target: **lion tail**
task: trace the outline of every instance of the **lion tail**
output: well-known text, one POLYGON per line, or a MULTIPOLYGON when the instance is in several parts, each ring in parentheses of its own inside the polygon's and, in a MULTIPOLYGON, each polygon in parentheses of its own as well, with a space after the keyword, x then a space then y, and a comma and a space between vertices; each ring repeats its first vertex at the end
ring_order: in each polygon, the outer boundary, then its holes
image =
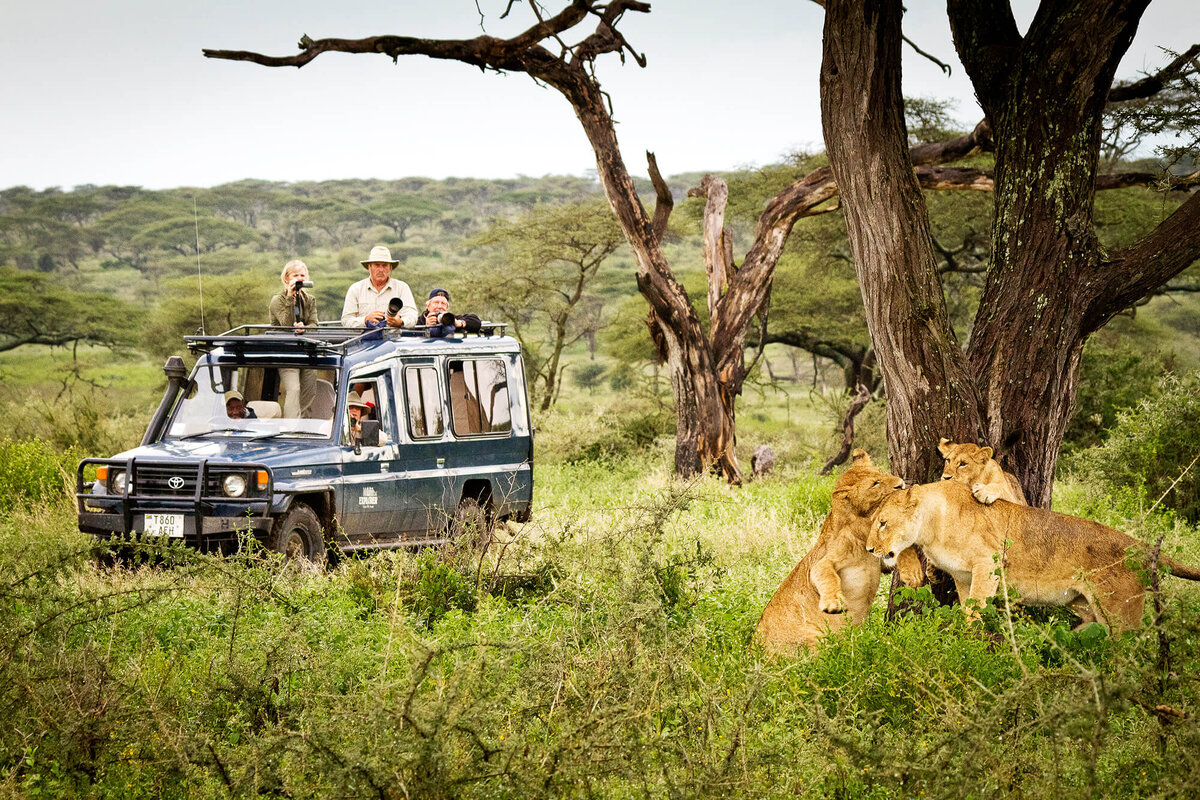
POLYGON ((1162 557, 1162 563, 1169 568, 1172 575, 1189 580, 1200 581, 1200 569, 1194 568, 1174 561, 1168 558, 1162 557))

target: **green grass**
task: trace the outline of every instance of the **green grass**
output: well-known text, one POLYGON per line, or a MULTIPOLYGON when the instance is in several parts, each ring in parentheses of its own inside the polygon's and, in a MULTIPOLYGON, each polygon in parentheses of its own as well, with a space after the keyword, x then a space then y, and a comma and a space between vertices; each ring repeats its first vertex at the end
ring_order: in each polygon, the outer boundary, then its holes
MULTIPOLYGON (((1057 615, 1006 619, 990 611, 985 630, 968 626, 957 610, 945 609, 889 625, 882 620, 882 592, 870 622, 793 659, 766 661, 748 643, 759 614, 779 582, 811 544, 828 505, 832 480, 796 468, 734 490, 709 477, 684 484, 671 479, 667 442, 633 456, 606 462, 538 465, 533 521, 507 529, 486 555, 469 547, 348 559, 326 572, 305 571, 256 555, 217 560, 168 547, 157 566, 98 567, 66 504, 18 508, 0 518, 0 787, 6 796, 50 796, 717 797, 1184 797, 1197 791, 1200 693, 1200 591, 1181 581, 1167 581, 1163 624, 1115 640, 1072 632, 1057 615), (488 591, 492 576, 544 576, 523 592, 488 591), (1166 637, 1171 670, 1161 667, 1158 633, 1166 637), (1159 722, 1156 705, 1179 711, 1159 722)), ((1060 502, 1092 507, 1087 487, 1066 485, 1060 502)), ((1196 531, 1177 526, 1175 532, 1194 560, 1196 531)))

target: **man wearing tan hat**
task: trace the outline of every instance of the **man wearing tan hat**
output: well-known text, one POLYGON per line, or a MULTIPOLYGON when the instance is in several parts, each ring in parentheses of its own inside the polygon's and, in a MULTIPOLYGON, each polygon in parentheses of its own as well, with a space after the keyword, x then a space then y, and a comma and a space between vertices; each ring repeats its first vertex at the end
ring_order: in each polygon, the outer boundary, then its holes
POLYGON ((369 273, 369 277, 352 285, 347 292, 341 320, 344 327, 414 327, 417 322, 417 311, 411 290, 405 282, 391 277, 392 270, 400 261, 392 259, 390 251, 386 246, 378 245, 373 247, 367 259, 360 262, 369 273), (395 299, 401 307, 395 314, 388 314, 389 306, 395 299))

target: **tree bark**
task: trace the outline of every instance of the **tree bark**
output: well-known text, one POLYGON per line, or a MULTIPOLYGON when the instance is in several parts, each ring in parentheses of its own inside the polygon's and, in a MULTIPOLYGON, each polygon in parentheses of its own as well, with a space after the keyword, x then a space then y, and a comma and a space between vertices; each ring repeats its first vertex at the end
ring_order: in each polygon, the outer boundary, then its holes
POLYGON ((879 360, 888 397, 888 436, 892 470, 911 482, 927 482, 941 472, 942 460, 935 446, 943 435, 974 442, 981 431, 979 408, 966 359, 950 325, 936 264, 927 212, 907 148, 900 80, 900 22, 902 11, 899 0, 832 0, 827 4, 821 74, 822 121, 831 168, 841 194, 851 248, 864 300, 868 327, 879 360))
POLYGON ((1031 504, 1049 507, 1056 462, 1077 394, 1081 351, 1088 336, 1122 309, 1165 283, 1200 253, 1200 236, 1196 231, 1198 200, 1194 195, 1151 236, 1111 257, 1102 252, 1093 224, 1102 116, 1119 61, 1128 47, 1147 2, 1076 0, 1039 12, 1024 37, 1019 36, 1007 7, 990 0, 950 0, 949 9, 956 46, 995 131, 996 153, 992 259, 967 354, 982 403, 985 439, 996 444, 1015 432, 1020 438, 1001 462, 1017 475, 1031 504))

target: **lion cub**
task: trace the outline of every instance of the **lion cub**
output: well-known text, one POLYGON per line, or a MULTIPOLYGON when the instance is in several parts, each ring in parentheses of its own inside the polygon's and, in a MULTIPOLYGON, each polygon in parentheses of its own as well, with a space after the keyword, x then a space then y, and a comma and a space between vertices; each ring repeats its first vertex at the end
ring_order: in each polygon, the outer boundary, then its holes
POLYGON ((966 485, 979 502, 989 505, 998 500, 1004 500, 1021 505, 1029 505, 1015 476, 1004 471, 993 457, 993 448, 966 443, 954 443, 942 437, 937 448, 945 460, 942 480, 953 480, 966 485))
MULTIPOLYGON (((865 541, 869 531, 871 514, 887 496, 903 487, 903 480, 878 469, 863 449, 853 451, 854 462, 836 482, 832 495, 832 508, 822 525, 818 539, 777 590, 762 614, 754 638, 770 653, 792 653, 802 646, 809 646, 827 633, 866 619, 880 582, 880 561, 865 550, 865 541)), ((919 583, 920 567, 915 554, 911 550, 901 563, 904 582, 919 583)))
MULTIPOLYGON (((952 576, 961 602, 971 599, 981 603, 998 592, 997 553, 1004 551, 1004 576, 1008 586, 1016 590, 1020 602, 1030 605, 1066 605, 1082 618, 1081 626, 1096 620, 1115 630, 1141 625, 1145 589, 1137 572, 1126 564, 1126 553, 1132 548, 1145 555, 1146 545, 1126 534, 1093 521, 1001 500, 988 507, 973 501, 969 490, 954 480, 916 486, 888 497, 877 511, 866 547, 885 562, 919 544, 929 562, 952 576)), ((1200 571, 1160 556, 1160 562, 1176 576, 1200 581, 1200 571)))

